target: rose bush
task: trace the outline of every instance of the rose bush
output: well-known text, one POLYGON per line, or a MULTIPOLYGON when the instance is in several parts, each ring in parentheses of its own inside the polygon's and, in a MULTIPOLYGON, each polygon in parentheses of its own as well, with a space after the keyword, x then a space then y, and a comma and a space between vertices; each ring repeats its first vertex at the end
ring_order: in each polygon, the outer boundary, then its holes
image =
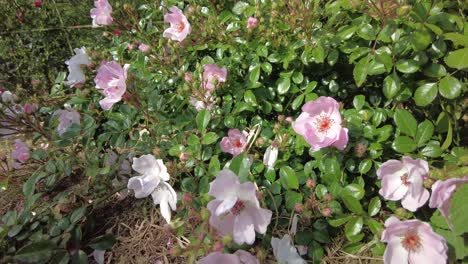
MULTIPOLYGON (((110 250, 116 241, 112 233, 106 233, 97 213, 116 195, 143 209, 158 205, 166 231, 186 242, 172 243, 167 254, 184 257, 186 263, 232 263, 296 263, 334 261, 325 251, 338 238, 345 240, 340 250, 352 254, 369 253, 387 263, 439 263, 466 259, 468 251, 464 238, 466 234, 468 185, 466 179, 468 162, 466 100, 467 38, 462 3, 451 1, 210 1, 136 1, 130 5, 127 1, 95 0, 84 13, 90 30, 110 38, 103 45, 78 45, 61 62, 68 72, 59 72, 52 87, 45 87, 45 92, 31 97, 26 89, 14 89, 11 83, 1 90, 0 133, 12 139, 17 133, 27 137, 29 146, 21 141, 13 142, 12 162, 0 161, 8 176, 1 180, 3 189, 7 189, 13 167, 34 170, 21 188, 24 204, 2 215, 0 229, 2 262, 61 263, 88 263, 87 255, 102 263, 103 250, 110 250), (153 203, 145 202, 151 194, 153 203)), ((56 3, 43 1, 39 8, 56 3)))

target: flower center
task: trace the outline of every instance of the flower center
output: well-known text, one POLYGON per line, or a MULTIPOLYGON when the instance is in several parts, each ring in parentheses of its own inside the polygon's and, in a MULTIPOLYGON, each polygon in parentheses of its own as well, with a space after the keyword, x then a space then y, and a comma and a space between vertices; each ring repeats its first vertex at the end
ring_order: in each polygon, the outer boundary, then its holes
POLYGON ((243 146, 243 145, 240 139, 235 139, 233 143, 233 146, 236 148, 242 148, 243 146))
POLYGON ((240 214, 245 207, 245 203, 243 201, 239 200, 237 200, 235 204, 231 209, 231 213, 236 216, 240 214))
POLYGON ((408 251, 413 252, 418 251, 421 246, 421 240, 417 232, 413 231, 408 231, 401 242, 403 247, 408 251))
POLYGON ((175 27, 177 31, 177 32, 181 33, 185 28, 185 24, 183 23, 177 23, 175 26, 175 27))
POLYGON ((400 177, 400 178, 402 182, 405 186, 409 186, 411 184, 408 180, 409 176, 406 172, 405 174, 400 177))
POLYGON ((317 127, 318 132, 323 133, 327 133, 328 131, 331 127, 334 122, 334 120, 329 117, 322 114, 323 115, 320 115, 317 121, 316 127, 317 127))

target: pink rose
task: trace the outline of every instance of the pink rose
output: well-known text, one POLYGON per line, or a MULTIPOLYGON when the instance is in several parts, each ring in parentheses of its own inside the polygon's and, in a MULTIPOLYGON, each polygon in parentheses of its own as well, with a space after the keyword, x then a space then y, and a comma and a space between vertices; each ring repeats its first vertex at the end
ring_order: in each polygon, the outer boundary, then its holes
POLYGON ((199 264, 218 264, 222 263, 227 264, 260 264, 260 263, 253 255, 246 251, 242 250, 237 250, 235 253, 231 254, 227 254, 219 252, 215 252, 208 255, 197 262, 199 264))
POLYGON ((449 226, 451 226, 449 212, 450 202, 452 195, 457 188, 464 184, 468 183, 468 176, 461 178, 456 178, 448 179, 443 181, 439 180, 435 182, 432 186, 432 194, 429 201, 429 206, 432 208, 438 208, 441 213, 445 218, 449 226))
POLYGON ((206 64, 204 65, 203 66, 204 70, 203 75, 203 87, 208 90, 211 91, 215 89, 217 83, 225 82, 227 77, 227 70, 225 67, 221 68, 214 64, 206 64))
POLYGON ((93 20, 92 22, 93 26, 93 27, 97 27, 101 25, 111 25, 113 20, 112 16, 111 18, 112 8, 110 4, 109 4, 107 0, 95 0, 94 2, 95 8, 90 9, 90 15, 93 20))
POLYGON ((403 157, 402 161, 394 160, 389 160, 382 164, 377 171, 378 179, 382 180, 382 187, 379 192, 385 199, 395 201, 401 200, 401 203, 404 208, 413 212, 426 203, 429 198, 429 191, 424 188, 423 182, 429 171, 428 163, 426 161, 419 159, 414 160, 409 157, 403 157))
POLYGON ((115 61, 102 63, 95 78, 96 88, 98 89, 102 89, 102 94, 106 97, 99 102, 103 110, 109 110, 113 105, 121 100, 126 91, 126 86, 127 72, 130 65, 126 63, 123 68, 115 61))
POLYGON ((164 15, 164 22, 170 23, 170 27, 166 29, 163 33, 163 37, 169 38, 180 42, 184 40, 191 31, 191 26, 184 14, 176 6, 172 6, 174 7, 169 8, 170 13, 164 15))
POLYGON ((142 45, 141 43, 138 47, 139 50, 145 53, 149 52, 150 50, 150 46, 147 45, 142 43, 142 45))
POLYGON ((25 143, 19 139, 15 139, 15 147, 12 153, 13 165, 14 168, 19 168, 22 164, 27 162, 29 160, 30 156, 29 149, 25 143))
POLYGON ((242 133, 237 129, 229 129, 228 133, 228 137, 223 137, 220 144, 223 152, 233 154, 231 155, 236 156, 242 153, 245 149, 247 145, 247 133, 243 131, 242 133))
POLYGON ((258 22, 259 22, 257 18, 253 17, 249 17, 247 23, 247 27, 248 29, 252 29, 258 26, 258 22))
POLYGON ((391 216, 385 223, 386 228, 382 234, 381 241, 387 243, 387 246, 383 258, 385 264, 422 263, 447 263, 447 252, 448 248, 445 239, 441 236, 433 231, 429 224, 418 220, 413 220, 401 221, 395 217, 391 216))
POLYGON ((261 208, 258 200, 256 196, 256 186, 251 182, 240 183, 239 179, 232 171, 225 169, 218 173, 214 181, 210 183, 210 190, 208 194, 216 199, 209 202, 207 207, 211 214, 209 222, 212 226, 216 228, 221 235, 233 235, 234 242, 240 245, 244 243, 253 244, 255 240, 255 231, 264 235, 271 220, 272 214, 270 210, 261 208))
POLYGON ((317 100, 309 102, 303 105, 302 110, 303 111, 292 125, 294 131, 304 137, 314 150, 318 150, 329 146, 333 146, 342 151, 346 147, 348 140, 348 129, 341 126, 342 121, 340 112, 339 111, 339 103, 331 97, 325 97, 321 96, 317 100))

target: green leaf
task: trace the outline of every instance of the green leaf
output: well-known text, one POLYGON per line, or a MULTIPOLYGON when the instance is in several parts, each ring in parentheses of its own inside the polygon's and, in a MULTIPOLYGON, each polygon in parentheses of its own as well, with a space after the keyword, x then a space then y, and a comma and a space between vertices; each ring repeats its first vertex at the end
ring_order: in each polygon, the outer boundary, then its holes
POLYGON ((287 166, 284 166, 280 168, 280 180, 282 184, 285 189, 298 189, 299 187, 299 182, 295 172, 291 167, 287 166))
POLYGON ((241 15, 249 6, 249 4, 245 2, 241 1, 238 1, 234 6, 232 10, 233 13, 237 15, 241 15))
POLYGON ((409 111, 402 109, 397 109, 395 112, 394 116, 394 120, 397 126, 400 131, 401 132, 412 137, 415 137, 417 129, 417 121, 409 111))
POLYGON ((231 171, 233 171, 237 176, 238 174, 241 183, 242 183, 248 180, 248 178, 250 171, 250 167, 251 165, 250 160, 247 154, 240 154, 233 158, 231 162, 229 167, 231 171))
POLYGON ((457 188, 453 194, 450 203, 450 211, 449 209, 450 220, 453 226, 453 230, 455 234, 459 234, 468 233, 468 214, 465 212, 468 212, 468 204, 467 200, 468 194, 468 184, 465 183, 457 188))
POLYGON ((361 200, 364 196, 365 192, 362 186, 358 184, 353 183, 348 185, 344 188, 343 193, 344 195, 348 195, 353 197, 357 199, 357 200, 361 200))
POLYGON ((414 140, 406 136, 399 136, 397 137, 396 137, 392 144, 392 148, 398 152, 401 153, 407 153, 416 150, 417 146, 417 145, 414 141, 414 140))
POLYGON ((294 99, 291 105, 292 109, 295 110, 299 108, 302 104, 304 100, 304 94, 300 94, 299 96, 294 99))
POLYGON ((358 95, 354 97, 353 101, 353 105, 356 110, 361 110, 365 104, 365 96, 363 95, 358 95))
POLYGON ((418 87, 415 92, 414 96, 415 104, 419 106, 423 106, 423 107, 428 105, 436 98, 438 89, 437 83, 427 83, 423 85, 418 87))
POLYGON ((93 239, 89 244, 90 247, 96 250, 107 250, 112 248, 116 241, 115 237, 111 234, 106 234, 101 236, 100 236, 93 239))
POLYGON ((459 81, 459 80, 451 76, 447 76, 440 80, 439 85, 439 93, 444 97, 448 99, 454 99, 458 97, 461 93, 462 89, 462 85, 459 81))
POLYGON ((358 200, 352 196, 346 194, 342 196, 342 200, 346 207, 351 211, 357 214, 363 214, 364 211, 363 210, 362 206, 358 200))
POLYGON ((81 250, 78 251, 78 252, 73 255, 71 260, 71 264, 88 264, 88 258, 85 252, 81 250))
POLYGON ((301 72, 297 71, 295 71, 292 76, 292 78, 293 82, 297 84, 301 84, 303 81, 303 74, 301 72))
POLYGON ((289 91, 290 87, 290 77, 288 76, 284 76, 279 79, 278 87, 277 85, 278 93, 281 95, 285 94, 289 91))
POLYGON ((293 191, 287 191, 285 196, 286 202, 286 208, 290 210, 294 210, 296 204, 302 204, 303 196, 303 195, 297 192, 293 191))
POLYGON ((418 127, 416 137, 416 144, 420 147, 425 143, 430 140, 433 134, 434 130, 434 126, 431 121, 427 120, 425 120, 425 121, 419 124, 418 127))
POLYGON ((441 147, 440 148, 440 143, 436 141, 431 141, 421 150, 421 154, 424 156, 429 157, 439 157, 442 153, 443 151, 441 147))
POLYGON ((212 175, 216 175, 220 170, 220 164, 219 160, 218 155, 213 155, 210 160, 209 167, 208 165, 208 170, 212 175))
POLYGON ((365 223, 369 228, 373 234, 379 234, 382 229, 383 229, 383 225, 379 222, 371 218, 366 218, 365 223))
POLYGON ((260 70, 261 68, 259 64, 258 64, 253 67, 251 67, 249 77, 250 82, 253 84, 255 84, 259 79, 260 74, 260 70))
POLYGON ((422 51, 426 49, 432 41, 430 32, 426 29, 419 29, 414 31, 411 35, 411 41, 413 45, 414 50, 417 51, 422 51))
POLYGON ((327 59, 328 64, 331 66, 335 65, 339 58, 339 54, 338 50, 335 50, 335 49, 331 51, 328 56, 327 59))
POLYGON ((380 211, 381 205, 381 201, 378 196, 374 197, 370 200, 368 208, 368 212, 369 216, 374 216, 380 211))
POLYGON ((368 66, 370 58, 371 57, 367 56, 363 58, 355 65, 353 72, 353 76, 357 86, 360 87, 365 81, 368 74, 368 66))
POLYGON ((251 90, 247 90, 246 92, 245 90, 244 97, 244 101, 248 104, 253 106, 257 106, 258 105, 257 102, 256 98, 254 94, 251 90))
POLYGON ((398 71, 409 74, 410 73, 414 73, 418 71, 419 70, 419 66, 415 61, 411 60, 398 60, 396 64, 396 67, 398 71))
POLYGON ((70 217, 70 222, 72 223, 76 223, 82 219, 85 215, 86 211, 86 207, 81 207, 75 210, 74 210, 70 217))
POLYGON ((366 160, 362 160, 359 165, 359 173, 364 174, 366 174, 372 167, 372 160, 368 159, 364 159, 366 160))
POLYGON ((345 226, 345 234, 348 239, 359 234, 362 230, 363 224, 363 218, 361 217, 355 217, 350 220, 349 220, 345 226))
POLYGON ((388 76, 384 79, 383 86, 383 92, 386 98, 390 99, 396 96, 400 90, 401 87, 401 83, 399 78, 398 76, 394 71, 394 73, 388 76))
POLYGON ((210 120, 211 116, 211 115, 209 111, 210 110, 204 109, 199 112, 198 113, 196 117, 196 121, 198 129, 202 133, 207 126, 210 120))
POLYGON ((202 140, 202 144, 204 145, 208 145, 214 143, 218 140, 219 137, 218 136, 215 132, 210 132, 206 134, 205 134, 202 140))
POLYGON ((339 218, 331 219, 328 218, 327 221, 330 225, 334 227, 338 227, 348 222, 352 217, 353 216, 347 215, 339 218))
POLYGON ((444 60, 447 65, 452 68, 458 69, 462 69, 468 67, 468 48, 464 48, 449 53, 447 57, 444 60))
POLYGON ((439 64, 433 63, 426 68, 425 68, 423 72, 426 76, 435 78, 439 78, 444 76, 448 73, 447 72, 444 66, 439 64))
POLYGON ((375 35, 376 33, 372 25, 368 24, 364 24, 358 29, 357 33, 360 37, 366 40, 368 40, 370 41, 375 39, 375 35))
POLYGON ((317 45, 312 51, 312 56, 315 62, 318 63, 323 63, 325 58, 325 52, 324 48, 320 45, 317 45))
POLYGON ((46 240, 42 240, 44 241, 34 242, 19 249, 14 257, 15 260, 28 263, 34 263, 43 261, 47 261, 52 255, 52 253, 56 246, 52 241, 46 240))

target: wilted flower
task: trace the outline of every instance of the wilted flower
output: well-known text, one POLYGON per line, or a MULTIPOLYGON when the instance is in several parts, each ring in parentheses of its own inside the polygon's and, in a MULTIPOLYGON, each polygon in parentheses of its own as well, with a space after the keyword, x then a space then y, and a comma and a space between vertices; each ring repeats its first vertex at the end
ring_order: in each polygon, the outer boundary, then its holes
POLYGON ((247 27, 248 29, 252 29, 256 27, 257 27, 258 23, 259 22, 257 18, 253 17, 249 17, 247 21, 247 27))
POLYGON ((184 14, 176 6, 172 6, 174 7, 169 8, 170 13, 164 15, 164 22, 170 23, 170 27, 166 29, 163 33, 163 37, 169 38, 180 42, 184 40, 191 31, 191 26, 184 14))
POLYGON ((429 169, 428 164, 426 161, 419 159, 414 160, 409 157, 403 157, 402 161, 394 160, 389 160, 382 164, 377 171, 378 179, 382 180, 382 187, 379 192, 385 199, 395 201, 401 200, 401 203, 404 208, 413 212, 426 203, 429 198, 429 191, 425 189, 423 185, 424 179, 428 175, 429 169))
POLYGON ((243 250, 238 250, 233 254, 225 254, 220 252, 216 252, 212 253, 198 261, 197 263, 200 264, 221 264, 219 263, 228 264, 260 264, 260 262, 252 255, 248 252, 243 250))
POLYGON ((68 65, 69 74, 67 78, 67 81, 64 82, 64 84, 72 87, 78 87, 82 86, 85 82, 86 78, 81 67, 83 66, 81 65, 89 65, 91 62, 87 54, 86 55, 86 50, 83 46, 81 49, 77 49, 79 48, 74 49, 74 50, 76 54, 64 63, 68 65))
POLYGON ((291 238, 287 233, 282 239, 277 238, 272 236, 271 243, 273 249, 273 253, 275 257, 279 264, 304 264, 307 262, 301 258, 296 249, 292 243, 291 238))
POLYGON ((184 74, 184 80, 187 82, 191 82, 193 81, 193 77, 192 74, 187 72, 187 73, 184 74))
POLYGON ((450 202, 452 195, 455 191, 460 186, 468 183, 468 176, 461 178, 456 178, 448 179, 443 181, 439 180, 435 182, 432 186, 432 194, 429 201, 429 206, 432 208, 438 208, 441 213, 445 218, 449 226, 451 226, 449 212, 450 202))
POLYGON ((221 82, 225 82, 227 78, 227 70, 225 67, 221 68, 214 64, 206 64, 204 65, 203 66, 204 70, 203 75, 203 87, 208 90, 211 91, 215 89, 216 88, 216 84, 221 82))
POLYGON ((382 234, 381 241, 387 243, 387 246, 383 257, 386 264, 419 263, 447 263, 447 247, 445 239, 441 236, 433 231, 429 224, 418 220, 413 220, 401 221, 397 218, 393 216, 386 220, 385 225, 386 228, 382 234))
POLYGON ((264 155, 263 162, 268 168, 273 168, 276 162, 278 155, 278 149, 276 146, 272 145, 268 147, 264 155))
POLYGON ((94 259, 95 260, 97 264, 103 264, 105 259, 105 254, 106 250, 94 250, 92 254, 94 259))
POLYGON ((103 62, 99 68, 96 76, 94 80, 96 84, 96 89, 102 89, 102 93, 106 97, 100 101, 101 108, 105 110, 109 110, 113 105, 121 100, 126 91, 126 86, 127 72, 130 65, 126 63, 123 68, 115 60, 110 62, 103 62))
POLYGON ((142 43, 142 44, 139 45, 138 48, 140 51, 145 52, 145 53, 150 51, 150 46, 142 43))
POLYGON ((93 27, 97 27, 101 25, 111 25, 113 20, 112 16, 111 18, 112 8, 110 4, 109 4, 107 0, 95 0, 94 2, 95 8, 92 8, 90 12, 91 18, 93 19, 92 23, 93 27))
POLYGON ((294 131, 304 137, 307 142, 311 145, 314 150, 318 150, 325 147, 332 146, 342 150, 346 147, 348 140, 348 129, 341 126, 342 121, 340 112, 339 111, 339 103, 331 97, 325 97, 321 96, 317 100, 309 102, 303 105, 302 110, 303 111, 292 125, 294 131))
POLYGON ((18 168, 24 163, 28 161, 30 157, 29 149, 25 143, 19 139, 15 139, 15 148, 12 153, 12 159, 14 160, 13 165, 14 168, 18 168))
POLYGON ((198 112, 204 109, 209 109, 210 111, 213 107, 215 103, 215 99, 208 90, 205 94, 203 99, 201 100, 199 100, 195 97, 194 96, 190 97, 189 103, 195 108, 198 112))
POLYGON ((241 244, 245 243, 252 244, 255 240, 255 231, 261 234, 265 233, 271 220, 272 213, 270 210, 261 208, 258 200, 256 196, 256 190, 255 185, 251 182, 240 183, 239 178, 231 171, 227 169, 220 171, 215 180, 210 183, 210 190, 208 194, 216 198, 210 201, 207 206, 211 213, 209 223, 216 228, 221 235, 233 235, 234 242, 241 244))
POLYGON ((80 124, 80 114, 76 111, 72 109, 73 110, 58 110, 53 114, 55 115, 59 115, 58 119, 59 123, 57 130, 59 135, 62 136, 62 134, 66 132, 69 127, 73 124, 80 124))
POLYGON ((235 156, 236 156, 242 153, 245 149, 247 145, 247 135, 248 135, 245 131, 241 132, 237 129, 229 129, 228 133, 228 137, 223 137, 220 144, 221 146, 221 150, 226 153, 229 153, 235 156))
POLYGON ((133 158, 132 168, 143 175, 137 176, 130 178, 127 185, 128 189, 133 190, 136 198, 143 198, 152 195, 153 200, 155 205, 160 204, 161 214, 169 224, 170 223, 171 217, 171 211, 176 209, 177 196, 173 188, 165 181, 168 181, 170 177, 166 167, 161 159, 157 159, 152 155, 148 154, 137 158, 133 158))

